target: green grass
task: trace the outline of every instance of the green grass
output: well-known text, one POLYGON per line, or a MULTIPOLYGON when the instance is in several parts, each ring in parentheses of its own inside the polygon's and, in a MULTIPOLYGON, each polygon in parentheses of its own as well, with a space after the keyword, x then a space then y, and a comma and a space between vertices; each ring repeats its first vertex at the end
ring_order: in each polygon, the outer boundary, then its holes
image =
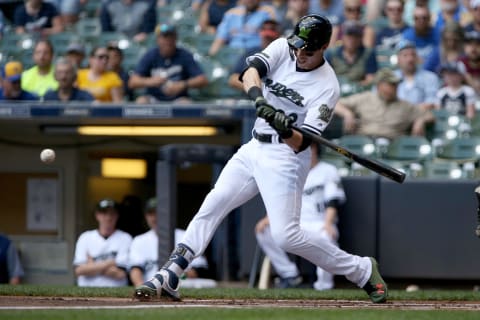
MULTIPOLYGON (((23 320, 44 319, 55 320, 59 319, 124 320, 141 320, 184 319, 206 320, 215 319, 241 320, 272 319, 276 320, 305 319, 337 320, 341 319, 352 320, 400 320, 407 319, 424 320, 476 319, 480 318, 478 311, 450 310, 419 310, 377 309, 374 305, 370 308, 358 309, 345 308, 281 307, 274 308, 249 306, 237 303, 234 308, 216 306, 211 308, 195 307, 179 304, 160 308, 154 305, 150 308, 142 309, 90 309, 86 310, 70 309, 61 310, 57 309, 43 310, 0 310, 0 320, 23 320)), ((320 300, 324 299, 345 300, 368 300, 367 295, 361 289, 339 289, 321 292, 309 289, 287 290, 263 290, 240 288, 216 288, 214 289, 182 289, 182 297, 186 299, 277 299, 320 300)), ((130 298, 132 293, 133 287, 109 288, 81 288, 73 286, 52 286, 24 285, 16 286, 0 285, 0 301, 2 296, 61 297, 109 297, 130 298)), ((390 301, 400 300, 415 301, 480 301, 480 292, 453 290, 427 290, 408 293, 402 290, 390 290, 390 301)))
MULTIPOLYGON (((276 289, 262 290, 243 288, 215 288, 211 289, 181 289, 182 298, 191 299, 301 299, 323 299, 346 300, 368 300, 368 297, 364 291, 359 289, 338 289, 326 291, 317 291, 309 289, 281 290, 276 289)), ((133 287, 109 288, 93 288, 70 286, 23 285, 17 286, 0 285, 0 296, 41 296, 64 297, 132 297, 133 287)), ((407 292, 403 290, 389 290, 389 300, 415 300, 438 301, 480 301, 480 292, 476 291, 458 290, 422 290, 414 292, 407 292)))
POLYGON ((337 320, 341 319, 352 320, 389 320, 404 319, 427 320, 443 320, 478 319, 478 312, 468 311, 412 311, 390 310, 330 310, 285 308, 267 309, 249 308, 245 307, 241 309, 209 308, 184 308, 125 310, 47 310, 25 311, 0 311, 0 319, 19 320, 45 319, 54 320, 83 320, 87 319, 102 320, 134 320, 159 320, 163 319, 202 320, 222 319, 235 320, 255 320, 272 319, 279 320, 306 319, 337 320))

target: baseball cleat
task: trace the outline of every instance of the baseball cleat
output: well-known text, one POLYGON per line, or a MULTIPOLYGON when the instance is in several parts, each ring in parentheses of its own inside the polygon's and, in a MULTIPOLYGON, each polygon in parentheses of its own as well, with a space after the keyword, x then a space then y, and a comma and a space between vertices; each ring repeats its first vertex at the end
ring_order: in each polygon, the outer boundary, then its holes
POLYGON ((387 301, 388 291, 387 286, 385 282, 380 274, 377 261, 371 257, 370 258, 372 265, 372 272, 370 277, 368 281, 363 288, 369 295, 372 302, 375 303, 383 303, 387 301))
POLYGON ((134 292, 134 298, 143 301, 156 300, 164 298, 174 301, 180 301, 180 295, 178 290, 179 286, 179 280, 175 273, 171 271, 166 269, 161 269, 152 279, 137 287, 134 292))

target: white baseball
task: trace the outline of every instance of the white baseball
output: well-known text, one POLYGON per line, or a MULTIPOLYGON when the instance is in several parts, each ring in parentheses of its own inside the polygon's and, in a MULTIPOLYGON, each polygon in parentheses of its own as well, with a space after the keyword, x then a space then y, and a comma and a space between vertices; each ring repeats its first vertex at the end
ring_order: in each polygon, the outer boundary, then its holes
POLYGON ((40 154, 40 158, 42 162, 46 163, 50 163, 54 162, 56 156, 54 150, 50 149, 43 149, 40 154))

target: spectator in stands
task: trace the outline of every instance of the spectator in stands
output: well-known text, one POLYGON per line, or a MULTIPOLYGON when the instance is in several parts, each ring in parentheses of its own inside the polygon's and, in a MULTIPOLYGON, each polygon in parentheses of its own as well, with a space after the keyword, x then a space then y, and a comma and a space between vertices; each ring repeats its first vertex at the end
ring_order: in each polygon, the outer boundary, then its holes
POLYGON ((39 40, 34 47, 33 56, 34 66, 27 70, 26 69, 22 75, 22 89, 35 94, 40 97, 41 97, 50 89, 54 90, 58 88, 58 84, 54 76, 54 64, 53 66, 54 48, 50 41, 46 40, 39 40))
POLYGON ((344 1, 330 0, 309 0, 309 13, 314 14, 319 14, 328 18, 332 25, 337 25, 343 22, 344 18, 344 1))
POLYGON ((128 252, 132 239, 129 234, 116 228, 116 224, 118 219, 118 205, 112 199, 104 199, 98 202, 95 211, 95 217, 98 223, 98 228, 93 230, 88 230, 81 234, 77 241, 75 251, 73 264, 78 286, 112 287, 127 286, 128 252))
POLYGON ((475 115, 475 105, 476 95, 474 90, 472 87, 463 84, 465 70, 465 66, 460 62, 451 62, 443 65, 442 64, 441 73, 445 86, 437 92, 437 98, 436 109, 444 109, 454 114, 462 115, 469 119, 473 119, 475 115))
POLYGON ((475 89, 476 93, 479 94, 480 92, 480 32, 475 31, 471 31, 465 34, 465 42, 464 46, 465 56, 459 59, 465 66, 466 71, 465 78, 466 83, 475 89))
POLYGON ((421 136, 425 135, 425 125, 434 121, 434 116, 430 110, 424 110, 412 104, 398 98, 397 93, 397 86, 400 80, 391 69, 383 68, 377 72, 375 79, 377 91, 367 91, 342 98, 338 102, 334 110, 335 113, 343 118, 344 132, 350 134, 358 134, 370 136, 376 138, 380 138, 394 139, 402 135, 417 135, 421 136))
POLYGON ((193 88, 200 88, 208 85, 208 80, 200 66, 194 59, 192 54, 185 49, 177 47, 177 33, 174 25, 162 24, 156 27, 155 32, 157 36, 157 47, 150 49, 140 60, 134 72, 131 76, 129 82, 130 89, 146 89, 146 94, 137 98, 137 103, 154 103, 160 101, 188 100, 188 89, 193 88))
MULTIPOLYGON (((157 202, 156 198, 149 198, 146 204, 144 216, 150 230, 133 238, 129 254, 130 278, 134 286, 140 285, 154 276, 158 269, 158 246, 157 223, 157 202)), ((189 268, 185 270, 185 277, 190 279, 195 278, 209 278, 209 272, 207 259, 203 256, 199 256, 193 260, 189 268)), ((185 231, 177 228, 175 231, 175 245, 181 240, 185 231)))
POLYGON ((21 63, 17 61, 10 61, 5 64, 1 71, 1 75, 0 80, 1 84, 0 89, 0 102, 27 101, 31 101, 38 100, 38 96, 22 89, 21 82, 23 67, 21 63))
MULTIPOLYGON (((311 143, 311 167, 304 186, 302 196, 302 207, 300 217, 300 224, 302 229, 310 230, 323 238, 332 245, 338 246, 338 231, 337 224, 338 212, 345 202, 346 198, 337 168, 333 165, 323 161, 320 158, 320 146, 315 143, 311 143)), ((291 261, 286 252, 275 242, 270 229, 270 222, 267 216, 258 221, 255 227, 255 233, 258 244, 269 258, 275 270, 279 276, 275 281, 275 287, 280 288, 292 288, 297 287, 303 281, 299 270, 295 262, 291 261)), ((313 284, 313 288, 317 290, 328 290, 334 288, 334 279, 332 274, 319 267, 316 267, 316 280, 313 284)))
POLYGON ((334 25, 332 29, 332 34, 330 44, 331 49, 336 46, 341 45, 341 41, 343 40, 344 26, 345 22, 349 21, 353 21, 362 25, 363 31, 363 35, 362 42, 365 47, 370 48, 374 47, 375 43, 375 32, 372 27, 367 25, 362 22, 362 0, 344 0, 344 15, 345 19, 342 23, 338 25, 334 25))
POLYGON ((278 22, 274 20, 265 20, 260 29, 261 45, 260 47, 249 50, 242 56, 238 60, 230 74, 228 83, 232 87, 237 89, 244 93, 243 84, 239 79, 239 75, 244 71, 247 66, 246 59, 253 54, 261 51, 267 47, 271 42, 278 38, 281 34, 280 30, 280 26, 278 22))
MULTIPOLYGON (((58 10, 60 11, 60 15, 64 26, 70 26, 75 24, 79 20, 79 16, 81 12, 88 2, 89 0, 63 0, 59 0, 59 6, 58 10)), ((91 1, 99 1, 97 0, 90 0, 91 1)))
POLYGON ((121 79, 123 83, 123 90, 125 98, 129 101, 133 101, 134 95, 133 91, 128 86, 130 76, 128 72, 123 68, 123 51, 116 44, 112 43, 107 46, 108 56, 109 54, 108 65, 108 69, 115 72, 121 79))
POLYGON ((405 2, 404 13, 404 19, 408 26, 409 25, 414 25, 414 11, 416 7, 423 7, 427 8, 430 12, 436 13, 440 11, 440 1, 438 0, 406 0, 405 2))
POLYGON ((355 21, 348 21, 344 23, 342 45, 327 51, 326 56, 325 56, 335 71, 339 78, 351 82, 364 86, 370 85, 377 70, 377 63, 374 49, 364 47, 362 43, 362 38, 364 30, 363 26, 359 23, 355 21))
POLYGON ((428 59, 430 55, 435 54, 435 50, 437 50, 440 43, 440 34, 431 25, 431 19, 430 12, 427 7, 416 7, 414 11, 414 26, 406 29, 403 33, 403 39, 407 40, 414 43, 416 47, 420 65, 423 67, 424 63, 428 59))
POLYGON ((424 69, 438 73, 439 71, 440 65, 444 64, 448 62, 453 62, 457 61, 464 56, 464 33, 462 27, 458 23, 452 22, 446 24, 441 34, 441 38, 440 47, 431 54, 424 64, 424 69))
POLYGON ((21 279, 24 275, 23 267, 20 261, 18 253, 14 244, 7 236, 0 234, 0 284, 5 284, 16 285, 21 283, 21 279))
POLYGON ((236 0, 208 0, 202 4, 200 11, 199 21, 200 31, 204 33, 215 34, 218 26, 220 23, 226 11, 227 11, 235 6, 237 2, 236 0))
POLYGON ((65 102, 76 101, 93 102, 95 99, 89 92, 76 88, 75 85, 77 78, 77 68, 71 61, 66 58, 61 57, 57 60, 55 64, 55 78, 58 83, 58 90, 51 90, 47 91, 43 98, 44 101, 60 101, 65 102))
POLYGON ((154 31, 157 22, 155 4, 156 4, 154 0, 112 0, 103 4, 100 13, 101 24, 103 32, 119 32, 131 37, 136 42, 141 42, 145 40, 150 33, 154 31))
POLYGON ((270 5, 262 5, 260 0, 243 0, 241 5, 235 7, 227 11, 224 15, 222 21, 218 26, 216 36, 209 50, 209 56, 215 56, 221 48, 225 45, 242 50, 247 50, 251 48, 260 46, 260 37, 257 32, 264 20, 271 19, 276 20, 275 8, 270 5))
POLYGON ((279 19, 280 24, 280 28, 283 34, 287 36, 293 33, 294 28, 299 19, 304 16, 308 14, 309 4, 309 0, 288 0, 288 5, 287 10, 284 16, 279 19))
POLYGON ((2 38, 4 33, 5 23, 6 25, 5 17, 2 11, 0 9, 0 41, 2 38))
POLYGON ((388 25, 382 28, 377 32, 376 37, 376 45, 386 49, 395 49, 397 45, 402 38, 402 34, 408 27, 408 26, 403 19, 404 4, 403 0, 387 0, 385 7, 385 13, 388 20, 388 25))
POLYGON ((15 11, 13 22, 17 34, 22 34, 26 33, 30 34, 35 33, 39 33, 43 36, 47 36, 51 34, 55 34, 63 31, 63 26, 61 18, 56 8, 53 4, 39 0, 25 0, 24 4, 17 7, 15 11))
POLYGON ((79 88, 88 91, 95 97, 96 101, 103 102, 122 102, 124 97, 123 88, 123 83, 120 77, 114 72, 108 70, 108 65, 109 55, 106 47, 96 47, 91 52, 89 60, 89 68, 79 70, 77 77, 77 84, 79 88))
POLYGON ((467 24, 464 29, 465 34, 466 33, 471 31, 475 31, 480 32, 480 0, 471 0, 470 3, 470 11, 472 16, 472 20, 471 23, 467 24))
POLYGON ((74 65, 77 69, 83 67, 84 67, 85 52, 85 47, 82 43, 78 42, 73 42, 68 45, 66 52, 66 58, 70 60, 74 65))
POLYGON ((416 48, 414 43, 407 41, 403 41, 399 43, 397 55, 398 57, 398 70, 396 70, 396 74, 401 80, 398 86, 398 94, 399 98, 409 102, 424 110, 429 110, 433 109, 436 101, 436 94, 440 87, 440 81, 436 73, 419 68, 417 65, 418 58, 416 48))
POLYGON ((461 23, 461 17, 467 10, 460 2, 459 0, 440 0, 440 10, 437 14, 437 18, 435 19, 435 23, 434 27, 436 30, 436 32, 440 34, 447 23, 461 23))

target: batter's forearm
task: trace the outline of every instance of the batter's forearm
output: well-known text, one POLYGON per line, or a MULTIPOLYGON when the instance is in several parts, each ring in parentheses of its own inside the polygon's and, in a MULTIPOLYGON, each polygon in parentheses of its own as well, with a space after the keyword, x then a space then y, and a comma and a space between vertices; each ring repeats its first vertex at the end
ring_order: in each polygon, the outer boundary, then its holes
POLYGON ((242 78, 244 91, 248 94, 249 90, 254 87, 262 88, 262 84, 261 79, 257 70, 257 69, 250 67, 243 74, 242 78))

